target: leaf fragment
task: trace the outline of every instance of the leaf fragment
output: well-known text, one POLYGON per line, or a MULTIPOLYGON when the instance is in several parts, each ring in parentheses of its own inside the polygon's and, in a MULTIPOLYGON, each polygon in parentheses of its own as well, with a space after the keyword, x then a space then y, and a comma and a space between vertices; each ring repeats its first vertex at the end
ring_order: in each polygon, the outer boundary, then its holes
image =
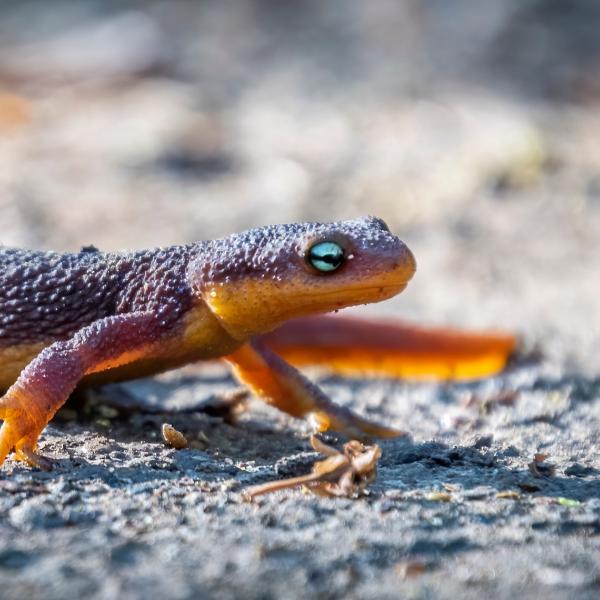
POLYGON ((568 498, 564 497, 558 497, 557 501, 559 505, 570 507, 576 507, 581 505, 581 502, 575 499, 568 498))

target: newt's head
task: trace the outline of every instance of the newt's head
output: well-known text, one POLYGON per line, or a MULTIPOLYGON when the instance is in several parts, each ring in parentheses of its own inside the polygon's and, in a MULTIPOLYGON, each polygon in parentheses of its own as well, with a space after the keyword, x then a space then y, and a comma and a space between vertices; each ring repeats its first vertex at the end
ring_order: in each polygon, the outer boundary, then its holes
POLYGON ((416 264, 413 255, 404 243, 392 234, 381 219, 369 217, 360 219, 330 223, 305 223, 257 228, 199 246, 198 256, 190 264, 189 279, 194 289, 203 299, 228 332, 237 339, 244 339, 254 334, 269 331, 290 318, 331 311, 348 306, 379 301, 392 297, 402 291, 415 272, 416 264))

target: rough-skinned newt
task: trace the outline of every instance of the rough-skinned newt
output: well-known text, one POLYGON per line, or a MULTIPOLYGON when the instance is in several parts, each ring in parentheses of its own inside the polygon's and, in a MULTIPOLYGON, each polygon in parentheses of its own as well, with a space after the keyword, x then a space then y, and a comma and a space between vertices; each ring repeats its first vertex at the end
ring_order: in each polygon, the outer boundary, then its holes
POLYGON ((369 421, 333 402, 283 357, 300 364, 316 361, 343 370, 343 343, 348 342, 348 364, 362 370, 394 375, 429 373, 441 375, 440 364, 460 375, 459 365, 472 365, 492 355, 496 358, 465 374, 485 374, 501 367, 514 342, 509 336, 467 336, 437 332, 410 358, 416 332, 402 326, 371 330, 367 324, 351 320, 308 320, 303 317, 358 304, 381 301, 402 292, 415 272, 415 259, 405 244, 379 219, 371 217, 349 221, 267 226, 217 240, 137 252, 104 253, 91 246, 71 255, 0 247, 0 392, 6 392, 0 400, 0 465, 13 449, 16 458, 41 467, 46 462, 36 454, 36 443, 44 427, 78 385, 133 378, 163 371, 192 361, 225 358, 238 378, 267 402, 296 417, 311 416, 319 430, 331 429, 356 437, 401 435, 399 431, 369 421), (408 372, 389 366, 403 359, 409 365, 408 372), (458 354, 446 347, 458 341, 458 354), (392 357, 383 361, 381 351, 392 357))

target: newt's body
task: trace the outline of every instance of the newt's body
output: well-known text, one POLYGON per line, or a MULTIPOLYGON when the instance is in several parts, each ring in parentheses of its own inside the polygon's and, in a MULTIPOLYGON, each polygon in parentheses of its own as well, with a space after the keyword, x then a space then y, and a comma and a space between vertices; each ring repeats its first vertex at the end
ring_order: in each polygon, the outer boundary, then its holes
POLYGON ((415 271, 415 260, 405 245, 377 218, 325 224, 302 224, 259 228, 218 240, 135 253, 105 254, 91 247, 73 255, 0 248, 0 392, 7 391, 0 401, 0 464, 13 448, 17 457, 39 465, 41 460, 34 453, 37 440, 44 427, 80 382, 121 379, 150 374, 197 360, 226 357, 238 377, 269 402, 295 416, 313 415, 321 428, 329 427, 354 435, 395 435, 400 433, 371 423, 337 405, 254 336, 273 330, 291 318, 330 311, 341 307, 386 299, 402 291, 415 271))

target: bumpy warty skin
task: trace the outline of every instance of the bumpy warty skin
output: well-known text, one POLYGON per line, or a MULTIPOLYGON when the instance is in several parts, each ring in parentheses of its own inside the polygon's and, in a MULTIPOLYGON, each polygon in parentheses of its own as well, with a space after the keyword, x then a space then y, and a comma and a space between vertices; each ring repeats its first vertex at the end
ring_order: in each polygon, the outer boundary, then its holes
POLYGON ((103 253, 87 247, 78 253, 64 254, 6 248, 0 248, 0 346, 40 343, 68 338, 85 326, 109 316, 149 310, 157 316, 157 322, 167 326, 172 323, 192 305, 191 291, 185 278, 191 246, 176 246, 163 249, 119 254, 103 253))
MULTIPOLYGON (((203 294, 208 286, 224 286, 249 280, 265 282, 264 290, 254 293, 275 296, 307 296, 319 291, 336 290, 370 277, 376 278, 401 267, 411 271, 414 260, 410 252, 380 219, 370 217, 332 223, 305 223, 260 227, 216 240, 144 251, 120 253, 103 253, 92 247, 83 248, 79 253, 62 254, 0 247, 0 347, 45 343, 69 338, 82 328, 107 317, 139 312, 152 313, 162 331, 176 335, 175 324, 194 306, 205 301, 203 294), (340 242, 348 255, 347 264, 332 278, 323 277, 310 269, 303 257, 311 244, 324 239, 340 242)), ((252 321, 254 314, 245 315, 241 309, 242 319, 252 321)), ((255 297, 254 301, 264 306, 263 298, 255 297)), ((332 304, 324 309, 331 310, 338 307, 332 304)))
MULTIPOLYGON (((408 250, 398 238, 392 235, 383 220, 373 217, 328 223, 320 223, 316 222, 273 225, 252 229, 223 238, 204 243, 189 267, 190 280, 193 286, 200 289, 207 284, 225 283, 248 276, 282 282, 298 264, 298 257, 302 257, 310 245, 320 240, 339 241, 351 253, 355 249, 359 261, 363 251, 372 250, 381 255, 382 260, 386 259, 388 254, 398 254, 401 247, 409 254, 408 250)), ((377 265, 370 264, 371 269, 377 265)))

